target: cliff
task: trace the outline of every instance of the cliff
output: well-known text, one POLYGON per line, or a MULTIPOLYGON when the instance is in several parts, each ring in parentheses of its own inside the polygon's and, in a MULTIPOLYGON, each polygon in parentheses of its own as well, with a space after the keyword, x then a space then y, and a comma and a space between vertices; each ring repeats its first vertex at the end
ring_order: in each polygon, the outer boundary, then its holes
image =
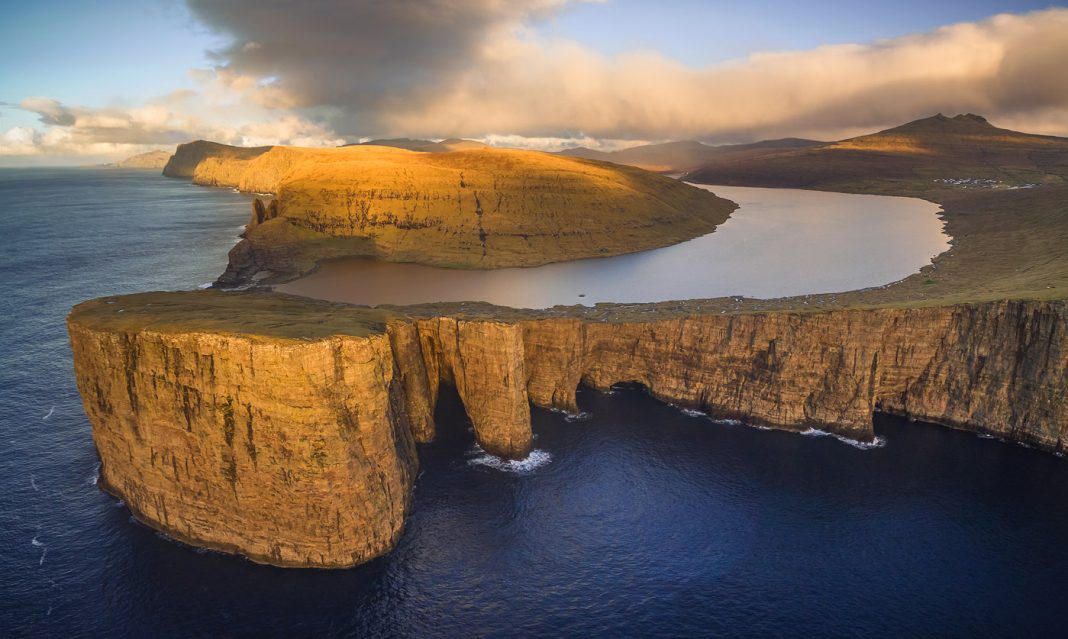
POLYGON ((178 145, 175 154, 170 157, 163 168, 163 175, 168 177, 183 178, 192 178, 199 164, 209 159, 247 161, 267 151, 273 147, 239 147, 202 140, 178 145))
POLYGON ((275 193, 276 214, 263 221, 254 216, 243 241, 232 253, 230 266, 219 283, 236 286, 262 270, 282 279, 308 271, 322 259, 349 255, 463 268, 494 268, 537 265, 555 261, 623 254, 677 243, 709 232, 726 220, 735 205, 706 191, 641 170, 530 151, 483 149, 427 154, 383 146, 352 146, 332 149, 276 147, 254 158, 209 158, 198 165, 192 177, 195 183, 236 187, 244 191, 275 193))
POLYGON ((801 313, 710 312, 693 303, 669 311, 655 305, 533 312, 494 308, 373 310, 268 294, 235 295, 210 292, 144 294, 98 300, 78 305, 68 319, 78 384, 102 462, 101 479, 106 489, 126 501, 141 520, 179 539, 278 565, 339 567, 356 564, 390 550, 401 530, 417 464, 412 444, 434 437, 433 412, 440 384, 456 386, 481 446, 499 456, 522 457, 531 449, 530 405, 576 411, 575 390, 580 383, 604 390, 619 382, 638 382, 661 400, 747 423, 794 430, 816 428, 863 441, 872 440, 871 412, 881 410, 1059 451, 1068 432, 1063 390, 1068 386, 1068 303, 1061 301, 1009 301, 914 308, 875 308, 801 313))
POLYGON ((114 163, 107 165, 108 167, 117 168, 152 169, 161 169, 167 164, 172 156, 169 152, 161 150, 156 150, 135 155, 114 163))

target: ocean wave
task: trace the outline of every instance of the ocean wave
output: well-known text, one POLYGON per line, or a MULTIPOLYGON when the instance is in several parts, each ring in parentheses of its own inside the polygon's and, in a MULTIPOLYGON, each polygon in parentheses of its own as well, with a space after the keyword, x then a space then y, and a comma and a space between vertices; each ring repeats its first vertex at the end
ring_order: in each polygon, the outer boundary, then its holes
POLYGON ((486 466, 504 472, 519 474, 527 474, 551 462, 553 456, 548 451, 533 449, 526 458, 518 460, 508 460, 489 454, 477 444, 467 453, 471 456, 467 461, 469 466, 486 466))
POLYGON ((862 450, 869 450, 883 447, 886 443, 886 438, 877 435, 871 442, 865 442, 840 435, 819 429, 810 428, 799 432, 799 435, 815 437, 832 437, 841 442, 862 450))
POLYGON ((38 538, 39 535, 35 535, 30 542, 32 546, 37 548, 41 548, 41 555, 39 559, 39 565, 43 565, 48 549, 47 544, 39 541, 38 538))
POLYGON ((97 485, 99 478, 101 465, 99 461, 95 466, 92 474, 86 481, 86 485, 97 485))
POLYGON ((679 410, 686 416, 698 418, 703 418, 718 424, 736 426, 745 426, 762 430, 772 430, 763 426, 748 424, 736 419, 714 417, 706 412, 696 409, 684 407, 674 404, 668 404, 679 410))
POLYGON ((546 410, 555 413, 564 415, 564 419, 569 422, 584 421, 592 418, 592 414, 588 412, 582 411, 575 413, 564 409, 553 407, 547 407, 546 410))
POLYGON ((209 282, 197 285, 198 290, 199 289, 206 289, 211 288, 213 282, 209 282))
POLYGON ((47 420, 54 414, 56 406, 55 408, 54 404, 49 411, 42 419, 42 421, 46 421, 47 420))

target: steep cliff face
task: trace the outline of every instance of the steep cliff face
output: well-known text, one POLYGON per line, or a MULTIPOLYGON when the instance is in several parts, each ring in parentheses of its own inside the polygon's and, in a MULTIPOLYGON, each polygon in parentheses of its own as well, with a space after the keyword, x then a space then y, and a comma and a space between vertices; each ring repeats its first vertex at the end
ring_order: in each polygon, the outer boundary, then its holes
POLYGON ((401 533, 417 466, 403 389, 396 378, 389 342, 384 336, 331 338, 312 342, 193 332, 176 333, 147 331, 132 333, 94 330, 74 322, 70 332, 79 386, 101 460, 100 484, 125 502, 138 518, 176 538, 192 544, 245 555, 257 561, 284 566, 338 567, 362 563, 391 549, 401 533))
MULTIPOLYGON (((737 206, 697 187, 633 168, 529 151, 482 148, 427 154, 392 147, 360 145, 325 149, 273 147, 254 156, 216 153, 198 162, 192 175, 196 184, 233 187, 248 192, 274 194, 278 213, 273 224, 251 226, 220 283, 229 286, 247 281, 248 275, 263 270, 284 279, 312 269, 319 260, 340 256, 371 256, 383 259, 453 267, 488 268, 537 265, 555 261, 621 254, 674 244, 713 231, 737 206)), ((176 158, 192 153, 181 149, 176 158)))
POLYGON ((169 161, 171 157, 171 152, 160 150, 155 150, 132 156, 106 166, 117 168, 146 169, 162 169, 169 161))
MULTIPOLYGON (((179 178, 192 178, 198 166, 206 160, 213 158, 220 162, 224 160, 247 161, 269 151, 272 147, 239 147, 202 140, 192 142, 178 145, 175 154, 169 158, 162 172, 164 176, 179 178)), ((220 183, 220 186, 229 185, 220 183)))
POLYGON ((1063 303, 999 302, 990 304, 908 309, 882 309, 803 314, 712 315, 636 324, 543 321, 526 323, 525 355, 530 397, 535 404, 575 410, 574 389, 581 382, 603 390, 618 382, 641 382, 655 397, 717 416, 786 429, 817 428, 864 441, 873 439, 871 414, 878 409, 919 419, 995 435, 1057 451, 1068 433, 1065 396, 1068 385, 1068 311, 1063 303))
POLYGON ((131 295, 79 305, 69 319, 78 383, 102 461, 101 481, 145 522, 190 543, 248 555, 258 561, 287 566, 341 566, 357 564, 389 550, 400 534, 417 464, 412 443, 432 440, 439 384, 454 384, 473 423, 477 441, 492 454, 521 458, 531 449, 530 404, 576 411, 575 389, 581 382, 602 390, 621 382, 639 382, 659 399, 747 423, 794 430, 814 427, 864 441, 873 439, 871 412, 879 409, 1059 451, 1068 432, 1068 302, 1015 301, 909 309, 880 309, 806 313, 698 314, 633 322, 576 310, 574 316, 491 319, 443 314, 420 317, 387 315, 384 327, 356 336, 346 328, 367 324, 368 309, 329 306, 331 317, 297 325, 301 301, 281 315, 272 315, 278 296, 197 293, 131 295), (231 320, 218 320, 220 304, 241 310, 231 320))

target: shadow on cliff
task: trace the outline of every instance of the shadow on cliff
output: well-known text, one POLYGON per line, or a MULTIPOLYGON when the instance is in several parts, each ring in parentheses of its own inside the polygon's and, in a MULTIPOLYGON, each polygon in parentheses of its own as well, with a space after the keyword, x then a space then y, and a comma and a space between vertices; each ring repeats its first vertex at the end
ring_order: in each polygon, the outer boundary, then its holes
POLYGON ((456 387, 446 382, 440 382, 438 390, 438 397, 434 412, 435 434, 434 443, 448 450, 454 450, 462 452, 471 449, 475 443, 473 426, 470 418, 467 414, 461 398, 456 387))

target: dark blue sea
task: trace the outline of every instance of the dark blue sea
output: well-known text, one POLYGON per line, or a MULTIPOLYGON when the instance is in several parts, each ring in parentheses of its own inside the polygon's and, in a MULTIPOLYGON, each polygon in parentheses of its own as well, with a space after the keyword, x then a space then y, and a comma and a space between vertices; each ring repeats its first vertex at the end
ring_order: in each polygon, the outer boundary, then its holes
POLYGON ((474 453, 462 409, 447 396, 438 412, 446 434, 421 450, 422 468, 405 534, 393 554, 344 572, 276 569, 174 543, 132 520, 127 508, 95 487, 96 455, 74 383, 63 317, 74 303, 97 296, 146 290, 195 288, 217 276, 248 212, 248 198, 226 190, 202 188, 141 171, 2 169, 0 181, 0 637, 603 636, 868 636, 1011 637, 1064 635, 1068 571, 1068 459, 929 425, 878 417, 875 426, 886 445, 865 451, 836 440, 715 423, 659 403, 636 389, 579 395, 590 420, 569 422, 560 414, 534 410, 537 461, 513 468, 474 453))

